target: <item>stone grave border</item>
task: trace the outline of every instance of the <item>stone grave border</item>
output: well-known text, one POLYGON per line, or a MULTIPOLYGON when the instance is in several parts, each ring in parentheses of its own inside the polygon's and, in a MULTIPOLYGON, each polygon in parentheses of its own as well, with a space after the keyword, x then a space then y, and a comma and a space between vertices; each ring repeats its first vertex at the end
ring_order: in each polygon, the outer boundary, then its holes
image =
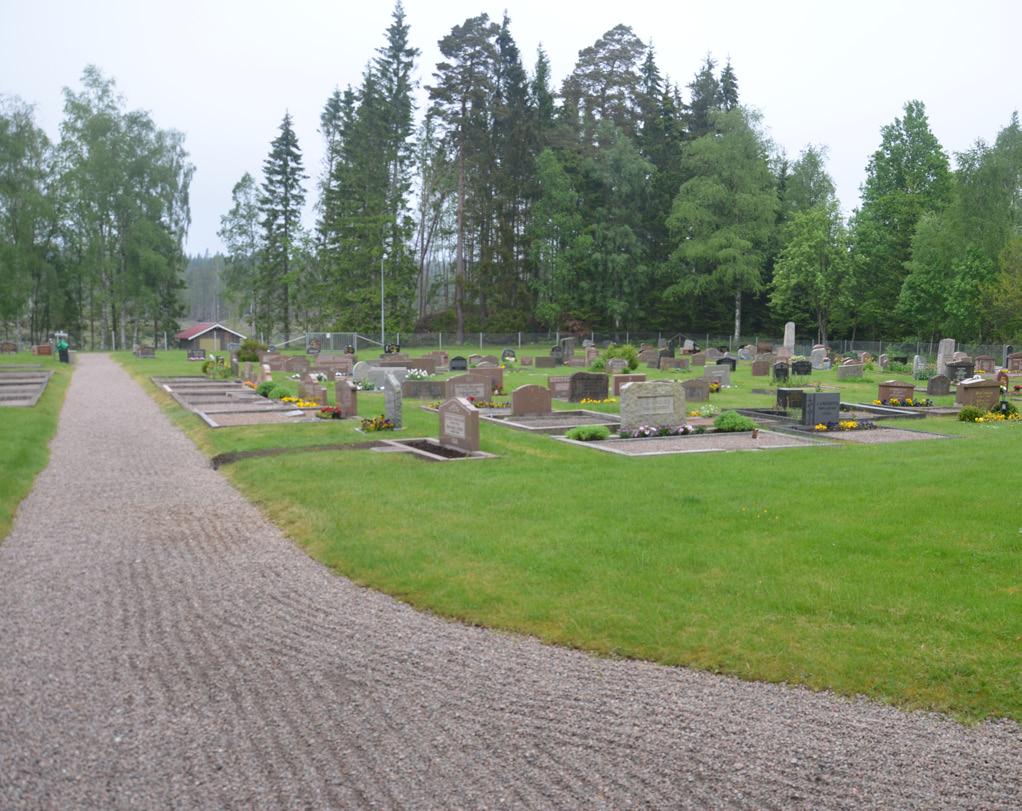
MULTIPOLYGON (((42 371, 39 365, 35 364, 35 368, 27 370, 31 374, 45 375, 44 377, 40 377, 36 383, 37 387, 35 394, 17 402, 0 401, 0 406, 14 408, 26 408, 35 407, 47 389, 50 381, 54 373, 52 370, 42 371)), ((9 373, 9 370, 5 369, 0 374, 0 380, 5 373, 9 373)))
POLYGON ((480 419, 483 421, 530 433, 544 435, 556 435, 577 426, 588 425, 603 425, 614 431, 618 430, 620 426, 620 416, 616 415, 579 409, 577 410, 554 410, 551 414, 538 417, 505 417, 480 413, 480 419), (581 418, 575 425, 563 426, 537 426, 528 424, 530 420, 543 420, 562 416, 577 416, 581 418))
MULTIPOLYGON (((789 441, 783 444, 766 447, 757 447, 728 449, 722 448, 693 448, 689 450, 652 451, 636 453, 618 449, 607 444, 610 440, 640 447, 642 443, 648 443, 656 440, 671 439, 683 442, 691 438, 713 436, 712 432, 670 437, 647 437, 633 438, 611 437, 606 441, 581 441, 569 439, 565 436, 553 436, 555 440, 576 446, 587 447, 620 456, 639 458, 680 455, 695 453, 734 453, 755 451, 762 452, 807 447, 838 447, 833 443, 825 441, 822 437, 797 435, 785 431, 757 428, 758 434, 779 437, 789 441)), ((743 432, 726 432, 722 435, 733 437, 752 437, 752 430, 743 432)))
POLYGON ((379 440, 378 444, 371 448, 372 451, 386 453, 408 453, 419 459, 435 462, 447 462, 468 461, 500 458, 496 455, 481 451, 470 452, 441 445, 438 440, 428 437, 420 437, 397 440, 379 440), (456 451, 463 455, 455 457, 449 457, 431 453, 421 448, 413 447, 408 443, 423 442, 450 450, 456 451))
MULTIPOLYGON (((175 378, 151 377, 151 381, 155 386, 169 395, 180 406, 185 410, 195 414, 209 427, 214 429, 244 427, 251 425, 273 424, 274 423, 257 422, 235 425, 220 424, 213 415, 202 410, 198 405, 191 403, 177 392, 174 387, 175 382, 182 384, 182 388, 187 388, 187 384, 206 382, 213 388, 219 383, 227 383, 231 381, 211 381, 206 378, 191 377, 175 378)), ((276 407, 270 406, 264 409, 249 413, 258 414, 278 414, 292 419, 275 423, 282 424, 300 422, 321 422, 314 414, 322 407, 306 409, 292 408, 278 404, 276 407)), ((238 383, 238 391, 252 391, 238 383)), ((228 415, 250 412, 214 412, 228 415)))

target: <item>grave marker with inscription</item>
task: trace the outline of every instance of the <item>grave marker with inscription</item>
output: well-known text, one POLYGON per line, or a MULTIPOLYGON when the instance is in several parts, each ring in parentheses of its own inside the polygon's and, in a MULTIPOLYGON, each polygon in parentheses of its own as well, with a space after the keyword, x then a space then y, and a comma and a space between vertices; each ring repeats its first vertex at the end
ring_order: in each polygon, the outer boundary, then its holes
POLYGON ((635 382, 625 385, 621 391, 621 430, 634 430, 642 426, 669 426, 674 427, 684 424, 686 415, 685 404, 685 388, 681 382, 661 380, 659 381, 635 382))
POLYGON ((600 373, 578 372, 571 375, 569 379, 569 401, 574 402, 579 402, 584 399, 603 400, 608 398, 609 379, 607 374, 600 373))
POLYGON ((840 421, 840 394, 835 392, 805 392, 803 399, 803 407, 801 425, 806 426, 814 426, 818 424, 825 424, 840 421))
POLYGON ((550 389, 537 385, 530 384, 518 387, 512 392, 511 401, 511 413, 513 417, 532 416, 546 416, 552 412, 552 395, 550 389))
POLYGON ((439 444, 446 446, 453 447, 466 452, 479 452, 479 414, 477 409, 467 400, 463 398, 450 398, 439 407, 439 444))

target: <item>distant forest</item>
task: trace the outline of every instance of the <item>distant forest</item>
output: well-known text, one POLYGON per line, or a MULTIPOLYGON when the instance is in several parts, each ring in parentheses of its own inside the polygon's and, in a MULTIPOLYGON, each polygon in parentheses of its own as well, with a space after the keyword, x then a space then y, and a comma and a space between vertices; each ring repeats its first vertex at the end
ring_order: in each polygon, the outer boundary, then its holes
POLYGON ((810 145, 788 157, 765 138, 761 118, 741 95, 737 68, 709 57, 684 86, 661 73, 655 51, 620 24, 580 51, 573 71, 556 86, 542 48, 526 68, 506 16, 499 23, 482 14, 455 25, 439 44, 443 59, 424 81, 430 103, 416 111, 417 51, 399 3, 358 84, 338 89, 325 100, 318 127, 326 146, 324 163, 308 175, 290 115, 284 115, 261 170, 241 176, 219 227, 226 255, 188 260, 181 251, 189 222, 188 188, 192 172, 181 133, 158 128, 146 113, 127 110, 112 81, 88 67, 80 91, 67 90, 60 140, 52 144, 34 122, 31 106, 11 97, 0 104, 0 329, 38 336, 62 326, 98 346, 129 345, 138 336, 174 330, 180 318, 237 318, 265 335, 318 330, 378 332, 383 273, 387 331, 663 330, 743 334, 774 332, 788 319, 820 340, 950 336, 969 341, 1012 339, 1022 335, 1022 134, 1017 113, 1008 114, 1002 131, 951 159, 929 128, 925 105, 912 99, 879 133, 879 148, 867 159, 861 206, 844 219, 827 169, 825 145, 810 145), (315 205, 315 227, 304 229, 301 214, 307 198, 315 205))

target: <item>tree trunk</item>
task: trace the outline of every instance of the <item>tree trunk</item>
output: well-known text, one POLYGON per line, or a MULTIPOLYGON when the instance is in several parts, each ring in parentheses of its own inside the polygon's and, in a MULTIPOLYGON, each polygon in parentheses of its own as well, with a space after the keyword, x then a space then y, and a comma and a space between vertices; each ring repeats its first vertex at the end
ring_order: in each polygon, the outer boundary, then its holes
POLYGON ((735 311, 734 334, 734 338, 736 343, 740 340, 741 322, 741 309, 742 305, 741 298, 741 292, 740 290, 735 293, 735 311))
POLYGON ((456 340, 459 345, 464 342, 464 327, 463 292, 465 269, 464 252, 464 224, 465 180, 464 142, 463 136, 459 147, 458 201, 457 210, 457 234, 455 280, 456 340))

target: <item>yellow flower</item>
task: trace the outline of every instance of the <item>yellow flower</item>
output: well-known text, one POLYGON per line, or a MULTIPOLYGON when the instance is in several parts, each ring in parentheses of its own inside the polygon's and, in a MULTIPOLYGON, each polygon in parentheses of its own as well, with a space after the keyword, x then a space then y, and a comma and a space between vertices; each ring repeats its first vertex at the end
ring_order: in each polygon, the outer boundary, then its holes
POLYGON ((814 430, 817 431, 825 431, 828 429, 827 428, 826 424, 821 423, 814 425, 814 430))

